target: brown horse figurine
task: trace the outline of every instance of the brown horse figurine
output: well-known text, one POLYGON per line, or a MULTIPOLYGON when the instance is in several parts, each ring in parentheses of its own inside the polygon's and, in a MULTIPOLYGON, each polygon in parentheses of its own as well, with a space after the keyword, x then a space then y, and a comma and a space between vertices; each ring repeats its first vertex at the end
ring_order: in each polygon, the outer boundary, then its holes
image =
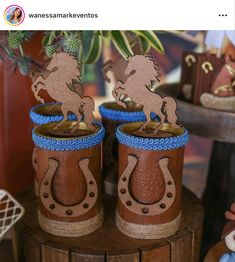
MULTIPOLYGON (((82 96, 75 90, 69 87, 74 84, 73 79, 80 79, 80 69, 78 66, 77 61, 72 55, 62 52, 54 53, 51 59, 47 66, 45 73, 43 72, 36 73, 34 77, 32 74, 33 81, 32 88, 35 98, 40 102, 44 103, 44 101, 38 94, 41 89, 46 90, 50 97, 56 101, 62 103, 61 108, 64 119, 56 125, 55 129, 68 119, 68 113, 71 112, 75 114, 77 118, 77 122, 74 126, 72 131, 75 131, 79 126, 82 116, 81 112, 85 112, 85 107, 91 107, 89 114, 89 118, 84 117, 88 120, 87 126, 91 127, 92 122, 94 106, 91 102, 92 98, 88 99, 85 96, 82 101, 82 96), (86 101, 89 104, 85 105, 86 101), (82 105, 83 109, 80 109, 82 105), (92 121, 91 119, 90 119, 92 115, 92 121)), ((80 91, 80 86, 78 88, 80 91)))
POLYGON ((216 96, 223 97, 235 96, 235 61, 232 61, 231 57, 229 56, 225 56, 225 64, 219 72, 217 76, 216 77, 211 89, 212 93, 216 96))
POLYGON ((110 70, 113 73, 115 82, 114 85, 115 85, 117 81, 120 81, 124 83, 128 77, 129 76, 125 74, 125 71, 128 63, 126 62, 128 61, 123 58, 119 58, 119 59, 113 62, 112 60, 108 60, 103 66, 102 71, 104 79, 109 83, 111 83, 111 79, 107 76, 107 74, 110 70))
POLYGON ((152 57, 144 55, 136 55, 128 58, 128 64, 125 73, 128 77, 125 83, 118 81, 112 93, 118 104, 126 108, 126 104, 122 101, 128 96, 133 102, 143 105, 143 110, 146 116, 147 120, 141 127, 139 131, 143 131, 152 120, 150 116, 151 112, 154 112, 160 119, 160 123, 155 129, 154 133, 157 133, 163 126, 165 119, 169 123, 175 128, 179 128, 180 126, 176 124, 177 119, 176 112, 176 103, 174 99, 170 97, 162 97, 156 93, 151 91, 150 88, 155 81, 160 82, 160 69, 158 65, 156 65, 152 57))
POLYGON ((85 96, 81 98, 81 104, 79 109, 79 113, 80 112, 82 116, 83 114, 84 119, 83 119, 86 124, 88 128, 92 130, 95 129, 92 123, 94 119, 93 114, 94 109, 95 111, 95 105, 94 101, 91 97, 85 96))

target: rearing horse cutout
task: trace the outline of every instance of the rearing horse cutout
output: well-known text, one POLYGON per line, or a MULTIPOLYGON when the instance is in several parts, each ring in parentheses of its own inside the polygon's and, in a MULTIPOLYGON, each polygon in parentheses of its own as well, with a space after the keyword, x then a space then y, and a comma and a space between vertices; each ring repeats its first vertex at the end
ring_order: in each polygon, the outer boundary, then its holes
POLYGON ((143 131, 152 120, 150 116, 151 112, 154 112, 160 119, 160 124, 155 128, 154 133, 156 133, 162 128, 165 121, 172 125, 172 127, 177 128, 181 127, 175 122, 177 121, 176 110, 177 107, 174 99, 170 97, 166 97, 162 98, 159 94, 151 91, 150 89, 153 83, 157 81, 160 82, 160 69, 158 65, 154 61, 152 57, 144 55, 136 55, 128 58, 128 64, 125 73, 128 77, 125 83, 118 81, 112 93, 113 96, 118 104, 126 108, 126 104, 122 101, 127 97, 128 97, 134 102, 138 104, 143 105, 143 112, 145 113, 147 120, 141 127, 138 131, 143 131))
POLYGON ((77 92, 68 87, 72 84, 74 79, 80 79, 81 73, 76 59, 72 55, 63 52, 59 52, 54 54, 51 59, 47 66, 47 74, 40 73, 40 72, 32 76, 33 83, 32 88, 35 98, 42 103, 44 103, 44 99, 40 97, 38 93, 42 89, 46 90, 50 97, 56 101, 62 103, 61 108, 62 113, 64 117, 62 121, 57 124, 55 128, 57 128, 64 122, 68 119, 68 113, 71 112, 75 114, 77 118, 77 124, 73 127, 72 132, 79 128, 80 121, 81 121, 83 117, 86 124, 89 129, 94 129, 92 123, 94 119, 93 113, 94 109, 94 100, 90 97, 81 97, 81 91, 77 92), (84 111, 86 109, 86 115, 84 118, 84 111))

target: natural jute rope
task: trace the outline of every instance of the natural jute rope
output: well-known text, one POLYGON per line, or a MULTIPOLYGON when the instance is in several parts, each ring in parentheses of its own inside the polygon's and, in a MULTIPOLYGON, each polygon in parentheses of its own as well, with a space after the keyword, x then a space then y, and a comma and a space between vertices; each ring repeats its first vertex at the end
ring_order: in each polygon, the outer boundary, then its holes
POLYGON ((181 219, 181 212, 173 221, 163 224, 153 225, 149 225, 137 224, 129 222, 120 217, 120 216, 117 211, 116 216, 116 224, 119 230, 124 234, 128 236, 133 238, 144 239, 158 239, 167 237, 175 233, 178 229, 180 225, 181 219))
POLYGON ((93 232, 98 229, 102 225, 103 221, 103 209, 101 209, 101 211, 94 217, 88 220, 79 222, 66 222, 53 220, 46 218, 39 210, 38 213, 38 219, 40 227, 47 232, 53 235, 67 237, 77 237, 89 234, 93 232))

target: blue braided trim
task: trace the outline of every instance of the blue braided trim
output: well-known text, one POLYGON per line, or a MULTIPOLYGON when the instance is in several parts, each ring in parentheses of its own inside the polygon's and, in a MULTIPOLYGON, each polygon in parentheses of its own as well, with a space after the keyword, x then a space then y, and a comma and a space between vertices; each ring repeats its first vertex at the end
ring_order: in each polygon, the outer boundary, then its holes
MULTIPOLYGON (((30 117, 33 123, 37 125, 45 124, 47 123, 54 122, 58 122, 64 119, 62 114, 51 116, 40 114, 36 112, 38 108, 43 107, 48 105, 52 105, 56 103, 55 102, 51 102, 49 103, 48 103, 37 105, 31 108, 30 113, 30 117)), ((72 120, 70 121, 76 120, 76 116, 73 114, 68 114, 68 120, 72 120)))
POLYGON ((102 105, 100 106, 99 107, 99 111, 102 117, 112 120, 127 122, 139 122, 146 121, 146 118, 144 113, 142 112, 144 111, 138 111, 134 112, 118 110, 106 108, 106 107, 102 105))
POLYGON ((189 139, 188 131, 185 128, 183 134, 177 136, 165 138, 145 138, 133 136, 122 132, 121 129, 123 125, 122 125, 118 127, 116 132, 116 136, 119 142, 120 143, 128 146, 131 147, 144 150, 169 150, 178 148, 182 147, 186 145, 189 139))
POLYGON ((35 144, 36 145, 41 148, 49 150, 58 151, 71 151, 89 148, 98 144, 103 140, 105 133, 105 132, 104 128, 100 125, 99 124, 100 128, 99 131, 96 133, 89 136, 84 137, 70 138, 64 138, 62 139, 49 137, 41 136, 35 133, 35 128, 33 129, 32 134, 32 138, 35 144))

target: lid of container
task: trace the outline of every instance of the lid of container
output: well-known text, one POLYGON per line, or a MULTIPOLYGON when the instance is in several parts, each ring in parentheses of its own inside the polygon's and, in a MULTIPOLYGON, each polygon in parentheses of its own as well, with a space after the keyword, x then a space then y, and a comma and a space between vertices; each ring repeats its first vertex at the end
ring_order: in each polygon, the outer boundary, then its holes
MULTIPOLYGON (((186 145, 189 139, 188 132, 185 128, 181 127, 182 128, 174 128, 169 124, 165 123, 160 131, 156 134, 152 133, 150 129, 146 132, 146 131, 142 132, 138 132, 139 128, 144 124, 141 122, 132 123, 124 124, 118 127, 116 132, 116 136, 119 142, 120 143, 128 146, 134 148, 145 150, 169 150, 178 148, 182 147, 186 145)), ((151 125, 155 124, 152 121, 151 125)))
POLYGON ((57 123, 53 122, 38 126, 32 130, 32 138, 34 142, 38 147, 49 150, 58 151, 64 151, 69 150, 69 151, 82 149, 89 148, 98 144, 102 141, 104 137, 105 131, 102 125, 95 123, 95 127, 91 130, 86 127, 85 123, 81 122, 79 129, 72 133, 72 127, 78 122, 74 121, 65 121, 57 130, 55 127, 57 123))

